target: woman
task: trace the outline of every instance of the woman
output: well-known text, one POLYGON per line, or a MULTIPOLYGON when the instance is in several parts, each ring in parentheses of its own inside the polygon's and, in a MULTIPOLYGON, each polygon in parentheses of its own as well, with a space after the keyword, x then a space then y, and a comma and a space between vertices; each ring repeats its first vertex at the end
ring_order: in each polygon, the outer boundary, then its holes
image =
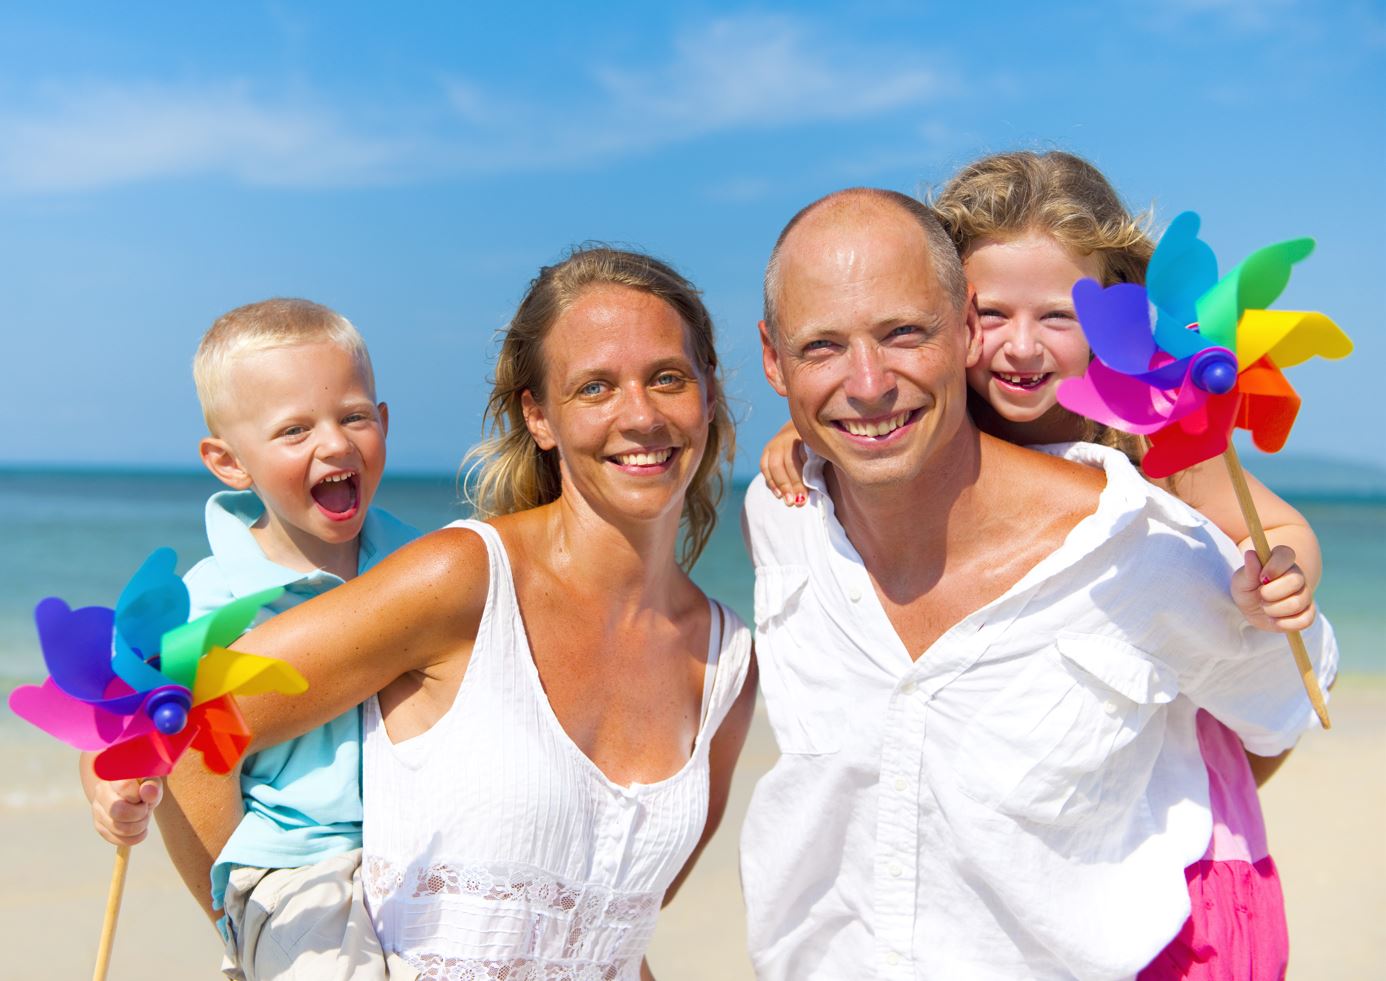
POLYGON ((693 287, 657 259, 612 249, 588 247, 539 272, 506 332, 488 412, 495 435, 474 452, 474 498, 481 521, 459 522, 405 547, 363 576, 250 632, 236 647, 291 661, 311 685, 302 697, 246 699, 243 710, 260 746, 291 738, 365 699, 363 873, 369 910, 385 949, 430 978, 624 979, 650 976, 642 961, 657 915, 718 825, 753 706, 755 686, 747 630, 732 613, 704 596, 686 574, 710 534, 733 434, 717 378, 711 320, 693 287))

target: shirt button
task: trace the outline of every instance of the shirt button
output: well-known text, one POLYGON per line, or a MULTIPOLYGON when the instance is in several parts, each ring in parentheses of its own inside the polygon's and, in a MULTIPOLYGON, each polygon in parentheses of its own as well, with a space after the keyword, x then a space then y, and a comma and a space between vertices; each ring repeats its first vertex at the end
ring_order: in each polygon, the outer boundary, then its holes
POLYGON ((907 781, 902 777, 897 777, 894 782, 894 786, 897 792, 903 792, 907 789, 908 785, 907 781))
POLYGON ((912 681, 906 681, 901 687, 900 692, 907 696, 912 695, 916 689, 916 684, 912 681))
POLYGON ((897 863, 892 863, 889 869, 891 876, 898 878, 903 874, 903 867, 897 863))
POLYGON ((886 960, 889 966, 897 966, 901 960, 899 954, 894 951, 890 951, 887 955, 886 960))
POLYGON ((862 592, 858 587, 854 586, 849 589, 848 595, 851 602, 855 603, 860 601, 862 597, 862 592))
POLYGON ((1102 706, 1103 710, 1111 717, 1116 717, 1119 713, 1120 707, 1114 700, 1105 700, 1102 706))

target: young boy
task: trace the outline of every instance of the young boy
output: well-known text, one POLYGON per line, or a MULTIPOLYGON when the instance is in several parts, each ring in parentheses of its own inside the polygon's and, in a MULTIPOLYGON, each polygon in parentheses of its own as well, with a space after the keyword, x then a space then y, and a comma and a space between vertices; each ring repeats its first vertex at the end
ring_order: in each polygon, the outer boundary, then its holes
MULTIPOLYGON (((323 306, 299 299, 274 299, 237 308, 218 319, 203 337, 193 363, 196 386, 210 435, 199 446, 202 461, 230 490, 212 495, 205 512, 211 554, 186 574, 194 618, 254 591, 282 585, 285 594, 261 613, 261 620, 351 579, 418 533, 370 504, 383 473, 388 407, 375 401, 374 378, 364 341, 349 321, 323 306)), ((169 778, 172 794, 156 811, 170 856, 188 886, 217 921, 228 947, 223 969, 230 978, 384 978, 390 975, 362 901, 359 867, 361 841, 360 712, 358 708, 303 736, 244 759, 239 786, 206 774, 198 759, 185 760, 169 778)), ((85 763, 83 777, 99 834, 116 844, 138 843, 163 792, 156 781, 99 781, 85 763)))

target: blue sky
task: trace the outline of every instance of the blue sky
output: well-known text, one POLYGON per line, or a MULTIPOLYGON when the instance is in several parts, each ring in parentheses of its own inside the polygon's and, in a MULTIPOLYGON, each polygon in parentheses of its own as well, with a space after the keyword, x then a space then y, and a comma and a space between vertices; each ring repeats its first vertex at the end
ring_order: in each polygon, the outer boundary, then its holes
POLYGON ((1291 370, 1306 403, 1287 451, 1386 464, 1386 442, 1359 406, 1380 391, 1382 278, 1386 276, 1386 20, 1380 2, 1271 0, 1114 1, 1099 5, 909 3, 756 5, 319 5, 259 4, 6 7, 0 14, 0 389, 20 419, 0 436, 0 462, 193 466, 201 425, 187 366, 199 335, 221 311, 269 295, 305 295, 345 312, 366 334, 392 415, 391 468, 450 471, 478 435, 493 341, 536 268, 583 239, 633 243, 671 260, 702 287, 717 320, 741 426, 743 473, 785 413, 761 376, 755 335, 762 264, 781 225, 801 204, 838 187, 867 183, 916 193, 981 153, 1019 147, 1068 149, 1093 159, 1137 208, 1153 205, 1160 220, 1192 207, 1226 268, 1257 246, 1306 233, 1319 239, 1318 252, 1298 269, 1280 307, 1324 310, 1357 340, 1352 359, 1291 370))

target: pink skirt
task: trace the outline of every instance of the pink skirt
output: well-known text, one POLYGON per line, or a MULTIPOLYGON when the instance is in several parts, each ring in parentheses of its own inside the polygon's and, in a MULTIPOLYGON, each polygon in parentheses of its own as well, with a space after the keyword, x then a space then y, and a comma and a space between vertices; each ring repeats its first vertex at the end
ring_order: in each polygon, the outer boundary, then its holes
POLYGON ((1196 729, 1208 773, 1213 830, 1209 848, 1203 859, 1186 868, 1192 914, 1174 940, 1139 974, 1139 981, 1277 981, 1285 977, 1288 959, 1288 936, 1281 885, 1273 860, 1269 857, 1264 823, 1255 782, 1238 737, 1206 712, 1198 712, 1196 729))

